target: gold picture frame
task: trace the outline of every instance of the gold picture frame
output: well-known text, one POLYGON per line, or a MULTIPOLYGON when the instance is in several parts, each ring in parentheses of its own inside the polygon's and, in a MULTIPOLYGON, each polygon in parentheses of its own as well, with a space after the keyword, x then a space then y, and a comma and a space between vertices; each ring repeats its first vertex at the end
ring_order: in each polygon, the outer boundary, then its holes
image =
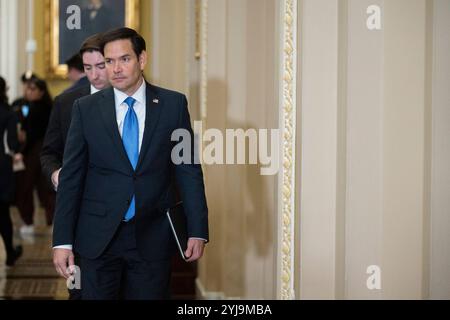
MULTIPOLYGON (((62 62, 60 55, 60 46, 62 38, 60 30, 60 3, 65 0, 45 0, 45 35, 46 33, 45 41, 46 77, 52 79, 66 79, 68 71, 67 69, 67 65, 62 62)), ((120 11, 116 11, 124 13, 122 21, 125 21, 125 26, 135 29, 139 32, 140 23, 139 18, 139 0, 121 0, 125 1, 119 5, 125 8, 125 12, 120 11)), ((74 5, 86 3, 86 0, 71 0, 69 4, 74 5)), ((114 9, 115 5, 109 9, 114 9)))

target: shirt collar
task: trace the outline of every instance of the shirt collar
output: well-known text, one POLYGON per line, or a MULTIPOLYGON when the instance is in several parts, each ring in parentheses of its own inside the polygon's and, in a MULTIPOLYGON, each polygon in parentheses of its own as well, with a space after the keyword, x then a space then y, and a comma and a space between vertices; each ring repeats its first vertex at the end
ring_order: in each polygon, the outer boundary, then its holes
POLYGON ((100 91, 101 90, 96 89, 93 85, 90 85, 90 93, 93 94, 94 94, 100 91))
MULTIPOLYGON (((145 105, 146 93, 146 83, 144 79, 143 79, 142 83, 138 90, 131 96, 133 98, 138 102, 144 105, 145 105)), ((123 104, 124 100, 128 98, 128 95, 119 90, 115 88, 114 87, 114 91, 116 104, 117 105, 123 104)))

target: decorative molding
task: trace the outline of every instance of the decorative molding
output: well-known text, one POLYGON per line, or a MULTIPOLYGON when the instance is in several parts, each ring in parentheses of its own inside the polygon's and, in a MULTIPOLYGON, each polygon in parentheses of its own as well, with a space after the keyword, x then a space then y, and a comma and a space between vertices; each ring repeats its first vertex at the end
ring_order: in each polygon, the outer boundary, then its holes
POLYGON ((277 298, 285 300, 295 299, 294 284, 295 242, 295 199, 296 187, 295 183, 296 127, 296 115, 297 41, 297 0, 282 0, 280 25, 281 31, 280 60, 280 128, 282 133, 281 150, 282 169, 279 175, 279 186, 278 190, 279 208, 279 220, 278 269, 278 287, 277 298))
POLYGON ((207 115, 207 96, 208 76, 207 72, 208 54, 207 48, 208 44, 208 0, 201 0, 201 10, 200 17, 201 15, 200 24, 201 22, 200 31, 201 36, 200 47, 200 53, 201 51, 200 60, 200 112, 201 120, 205 122, 207 115))

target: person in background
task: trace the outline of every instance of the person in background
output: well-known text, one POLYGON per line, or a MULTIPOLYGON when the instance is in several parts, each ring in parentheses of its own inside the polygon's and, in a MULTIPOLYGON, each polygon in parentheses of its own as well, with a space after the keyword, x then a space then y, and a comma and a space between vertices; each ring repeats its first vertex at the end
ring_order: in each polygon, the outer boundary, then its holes
MULTIPOLYGON (((41 161, 43 173, 54 189, 57 190, 59 181, 59 175, 62 166, 65 144, 71 121, 72 109, 74 102, 79 98, 93 94, 109 86, 104 57, 101 51, 101 34, 97 34, 85 40, 81 47, 80 54, 83 60, 85 72, 89 80, 90 85, 62 94, 56 97, 45 139, 41 154, 41 161)), ((81 290, 77 289, 69 289, 69 300, 81 300, 81 290)), ((75 253, 75 261, 76 265, 80 265, 78 257, 75 253)))
MULTIPOLYGON (((0 76, 0 136, 1 138, 0 149, 0 232, 7 253, 6 262, 6 266, 13 266, 22 253, 22 246, 13 247, 13 228, 10 213, 10 204, 13 199, 14 187, 14 178, 12 165, 14 154, 18 151, 19 147, 17 136, 17 119, 12 111, 9 110, 7 92, 7 86, 4 79, 0 76)), ((20 155, 15 156, 20 158, 20 155)))
POLYGON ((22 89, 22 96, 13 101, 11 105, 13 111, 18 112, 18 111, 22 112, 22 106, 27 105, 27 102, 25 98, 27 83, 30 79, 37 77, 31 70, 29 70, 24 73, 21 77, 22 89))
POLYGON ((66 62, 68 69, 68 78, 73 84, 69 88, 64 91, 64 93, 72 91, 89 85, 89 82, 84 72, 84 68, 82 59, 78 53, 67 60, 66 62))
POLYGON ((101 34, 97 34, 85 40, 80 50, 80 55, 83 61, 84 69, 90 84, 60 95, 55 98, 54 105, 41 154, 42 171, 55 190, 57 189, 59 178, 59 173, 62 166, 62 162, 67 135, 71 122, 72 108, 75 100, 102 90, 110 85, 107 76, 104 58, 101 52, 101 34))
POLYGON ((12 111, 16 114, 16 116, 19 122, 18 124, 19 128, 19 135, 18 137, 20 146, 21 146, 20 150, 22 150, 24 146, 25 142, 25 138, 23 134, 23 130, 22 130, 25 120, 29 112, 29 104, 26 98, 26 92, 28 81, 37 77, 32 71, 26 71, 21 77, 22 86, 23 90, 23 95, 14 101, 11 106, 12 111))
POLYGON ((24 138, 25 142, 22 151, 24 158, 25 170, 18 172, 17 177, 16 205, 25 224, 21 229, 22 235, 30 235, 34 233, 34 221, 33 217, 34 213, 33 192, 35 187, 37 190, 41 206, 45 207, 46 211, 47 224, 51 226, 53 217, 54 199, 50 193, 50 189, 46 183, 41 171, 40 160, 40 154, 51 111, 52 107, 52 100, 48 91, 46 82, 38 78, 32 78, 27 82, 26 99, 29 103, 29 111, 24 120, 23 128, 20 133, 24 138))

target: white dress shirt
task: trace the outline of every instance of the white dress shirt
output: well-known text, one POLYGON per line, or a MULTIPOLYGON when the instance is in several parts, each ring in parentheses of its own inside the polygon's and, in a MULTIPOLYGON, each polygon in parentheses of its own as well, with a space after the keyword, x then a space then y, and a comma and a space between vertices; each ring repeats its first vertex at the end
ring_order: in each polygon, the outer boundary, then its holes
POLYGON ((90 94, 93 94, 98 92, 101 90, 96 89, 91 83, 90 88, 90 94))
MULTIPOLYGON (((131 97, 135 99, 136 101, 133 108, 137 116, 138 121, 139 133, 139 153, 141 149, 145 126, 146 114, 146 84, 144 80, 139 88, 131 97)), ((124 101, 130 96, 114 88, 115 103, 116 117, 120 135, 122 137, 124 121, 127 112, 129 107, 124 101)))

